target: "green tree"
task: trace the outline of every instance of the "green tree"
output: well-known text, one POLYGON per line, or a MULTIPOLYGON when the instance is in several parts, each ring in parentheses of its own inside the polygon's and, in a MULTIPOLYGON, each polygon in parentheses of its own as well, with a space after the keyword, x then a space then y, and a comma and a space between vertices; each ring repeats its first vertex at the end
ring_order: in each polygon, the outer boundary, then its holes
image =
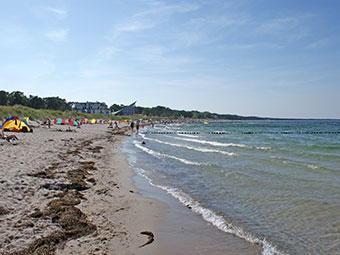
POLYGON ((48 97, 44 98, 46 109, 57 110, 65 111, 66 110, 72 110, 71 104, 66 102, 66 100, 58 97, 48 97))
POLYGON ((30 107, 37 109, 45 109, 45 103, 44 99, 41 98, 37 96, 32 96, 30 95, 29 99, 30 103, 30 107))
POLYGON ((8 105, 9 101, 9 93, 5 91, 1 90, 0 93, 0 105, 8 105))
POLYGON ((112 111, 115 111, 113 112, 121 110, 123 107, 116 104, 112 104, 114 105, 111 105, 109 109, 112 111))
POLYGON ((23 92, 18 91, 14 91, 9 94, 9 105, 13 105, 11 106, 18 104, 25 106, 29 106, 29 99, 25 96, 23 92))

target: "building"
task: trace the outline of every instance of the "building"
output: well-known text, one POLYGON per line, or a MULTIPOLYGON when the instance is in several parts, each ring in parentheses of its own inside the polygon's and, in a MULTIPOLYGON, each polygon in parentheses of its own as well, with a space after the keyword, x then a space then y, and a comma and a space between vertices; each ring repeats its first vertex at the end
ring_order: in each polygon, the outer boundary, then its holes
POLYGON ((127 115, 125 116, 131 115, 135 115, 135 107, 136 101, 130 105, 125 107, 118 111, 111 113, 114 115, 127 115))
POLYGON ((110 110, 105 103, 95 102, 88 102, 84 103, 74 103, 72 107, 72 110, 77 112, 90 113, 101 114, 110 115, 111 111, 110 110))

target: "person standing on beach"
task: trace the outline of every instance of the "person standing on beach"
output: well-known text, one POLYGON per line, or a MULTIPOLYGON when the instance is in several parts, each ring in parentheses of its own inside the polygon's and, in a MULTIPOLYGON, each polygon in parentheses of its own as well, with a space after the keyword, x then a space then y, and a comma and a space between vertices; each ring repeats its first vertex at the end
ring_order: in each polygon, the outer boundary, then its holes
POLYGON ((130 128, 131 126, 132 133, 134 129, 134 121, 131 121, 130 128))
POLYGON ((139 129, 139 120, 137 120, 136 127, 137 133, 138 135, 139 129))

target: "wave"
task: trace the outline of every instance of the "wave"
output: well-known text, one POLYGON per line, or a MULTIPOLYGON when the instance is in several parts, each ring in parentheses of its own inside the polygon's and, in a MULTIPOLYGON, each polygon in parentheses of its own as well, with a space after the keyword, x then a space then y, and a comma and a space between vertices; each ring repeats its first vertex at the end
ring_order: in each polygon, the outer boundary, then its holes
POLYGON ((189 146, 180 144, 172 143, 167 142, 156 139, 151 138, 144 136, 146 135, 141 134, 142 138, 146 140, 154 141, 159 143, 169 145, 175 147, 180 147, 201 152, 216 153, 218 153, 230 156, 238 156, 238 154, 236 153, 223 151, 211 149, 196 147, 189 146))
POLYGON ((271 159, 275 161, 274 162, 280 163, 297 167, 302 167, 313 170, 317 172, 322 172, 331 174, 338 173, 339 171, 321 166, 314 165, 310 163, 304 162, 299 161, 281 157, 275 156, 271 156, 271 159))
POLYGON ((165 154, 159 153, 161 152, 154 151, 145 147, 141 145, 136 141, 133 141, 134 145, 138 148, 149 154, 159 158, 169 158, 174 159, 188 165, 205 166, 209 165, 210 164, 195 162, 180 158, 171 155, 165 154))
POLYGON ((185 141, 193 142, 197 143, 206 144, 218 147, 238 147, 243 148, 254 149, 252 148, 263 150, 269 150, 272 148, 268 147, 264 147, 250 146, 242 144, 228 143, 223 143, 212 141, 200 140, 187 138, 175 137, 171 137, 173 138, 185 141))
POLYGON ((192 197, 178 189, 170 187, 154 184, 151 178, 148 177, 145 170, 140 168, 136 168, 138 174, 144 177, 153 186, 162 189, 182 203, 186 207, 191 209, 194 213, 199 214, 206 221, 217 227, 220 230, 226 233, 233 234, 253 244, 256 244, 261 246, 263 250, 262 253, 264 255, 285 255, 280 251, 273 245, 265 239, 261 239, 251 234, 246 232, 240 227, 236 226, 230 222, 227 221, 224 217, 219 215, 210 209, 203 207, 199 202, 194 200, 192 197))

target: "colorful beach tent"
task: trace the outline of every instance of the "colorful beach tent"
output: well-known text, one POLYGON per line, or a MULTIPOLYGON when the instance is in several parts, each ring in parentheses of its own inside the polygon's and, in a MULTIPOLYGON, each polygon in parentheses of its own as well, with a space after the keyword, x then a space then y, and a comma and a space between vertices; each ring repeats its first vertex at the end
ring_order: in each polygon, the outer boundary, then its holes
POLYGON ((89 122, 92 124, 98 123, 97 122, 97 120, 95 119, 93 119, 89 122))
POLYGON ((5 123, 11 120, 18 120, 20 119, 16 116, 12 116, 8 118, 2 123, 3 127, 5 123))
POLYGON ((61 118, 57 118, 56 120, 55 118, 54 124, 61 125, 66 125, 66 122, 61 118))
POLYGON ((69 125, 74 126, 79 126, 79 124, 76 120, 72 119, 69 124, 69 125))
POLYGON ((22 121, 26 124, 29 125, 29 117, 25 117, 22 121))
POLYGON ((7 120, 3 123, 2 128, 3 131, 20 132, 32 132, 32 130, 27 124, 22 121, 18 119, 12 119, 7 121, 7 120))
POLYGON ((91 122, 86 118, 84 118, 83 121, 84 124, 89 124, 91 122))

